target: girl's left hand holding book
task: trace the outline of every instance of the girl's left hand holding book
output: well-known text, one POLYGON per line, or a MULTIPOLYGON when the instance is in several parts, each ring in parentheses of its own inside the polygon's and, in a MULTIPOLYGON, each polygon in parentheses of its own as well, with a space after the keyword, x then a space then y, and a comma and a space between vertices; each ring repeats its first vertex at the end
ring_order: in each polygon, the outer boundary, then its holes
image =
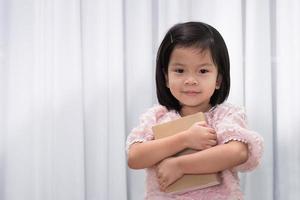
POLYGON ((177 161, 176 157, 169 157, 171 158, 167 158, 162 161, 157 165, 156 170, 157 175, 159 184, 162 191, 165 191, 167 187, 180 178, 181 178, 184 174, 180 167, 178 162, 177 161))

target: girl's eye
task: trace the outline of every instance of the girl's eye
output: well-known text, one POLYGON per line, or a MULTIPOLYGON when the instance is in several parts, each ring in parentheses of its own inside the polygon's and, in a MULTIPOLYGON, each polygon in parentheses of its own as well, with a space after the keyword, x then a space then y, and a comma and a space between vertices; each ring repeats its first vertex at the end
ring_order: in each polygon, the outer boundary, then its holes
POLYGON ((183 73, 185 71, 182 69, 175 69, 174 71, 177 73, 183 73))
POLYGON ((201 73, 203 74, 208 72, 209 71, 205 69, 201 69, 200 72, 201 73))

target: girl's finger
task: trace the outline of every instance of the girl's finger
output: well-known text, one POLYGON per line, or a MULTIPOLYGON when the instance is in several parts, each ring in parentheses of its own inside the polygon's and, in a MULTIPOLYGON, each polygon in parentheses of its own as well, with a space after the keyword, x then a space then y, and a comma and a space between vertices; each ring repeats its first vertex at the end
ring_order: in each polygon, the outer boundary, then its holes
POLYGON ((209 140, 209 144, 212 146, 215 146, 217 143, 217 141, 215 140, 209 140))
POLYGON ((216 133, 214 129, 209 127, 206 129, 211 133, 215 134, 216 133))
POLYGON ((213 140, 217 140, 217 135, 212 133, 212 134, 209 135, 209 139, 213 140))
POLYGON ((164 181, 160 181, 159 184, 161 189, 163 189, 165 185, 165 182, 164 181))
POLYGON ((199 121, 201 122, 197 122, 197 126, 198 125, 206 127, 208 126, 206 122, 207 121, 199 121))

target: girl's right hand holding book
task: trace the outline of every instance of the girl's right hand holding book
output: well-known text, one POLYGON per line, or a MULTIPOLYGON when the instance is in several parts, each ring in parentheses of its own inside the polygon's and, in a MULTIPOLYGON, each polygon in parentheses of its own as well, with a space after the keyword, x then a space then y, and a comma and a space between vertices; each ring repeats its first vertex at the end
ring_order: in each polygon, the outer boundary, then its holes
POLYGON ((187 148, 189 148, 197 150, 202 150, 207 149, 216 145, 217 143, 217 136, 214 129, 210 128, 204 121, 202 121, 194 124, 188 129, 184 132, 183 132, 185 140, 185 145, 186 143, 187 148))

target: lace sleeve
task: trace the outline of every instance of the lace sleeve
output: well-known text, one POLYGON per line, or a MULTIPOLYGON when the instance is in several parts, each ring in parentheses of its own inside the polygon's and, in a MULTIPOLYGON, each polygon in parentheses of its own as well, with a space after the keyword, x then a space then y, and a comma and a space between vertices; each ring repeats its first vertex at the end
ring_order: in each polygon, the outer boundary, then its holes
POLYGON ((137 127, 133 128, 129 135, 128 135, 126 143, 126 150, 127 154, 131 145, 138 142, 143 142, 153 140, 154 138, 152 130, 152 126, 156 124, 159 117, 163 115, 163 114, 167 112, 166 108, 160 105, 156 105, 151 108, 143 114, 141 115, 139 124, 137 127))
POLYGON ((249 171, 254 169, 258 166, 262 156, 263 148, 263 138, 257 133, 253 131, 247 129, 246 118, 245 111, 240 108, 231 109, 216 126, 216 131, 218 135, 218 141, 220 144, 224 144, 230 141, 239 141, 248 144, 248 160, 244 163, 240 165, 233 168, 234 171, 249 171))

